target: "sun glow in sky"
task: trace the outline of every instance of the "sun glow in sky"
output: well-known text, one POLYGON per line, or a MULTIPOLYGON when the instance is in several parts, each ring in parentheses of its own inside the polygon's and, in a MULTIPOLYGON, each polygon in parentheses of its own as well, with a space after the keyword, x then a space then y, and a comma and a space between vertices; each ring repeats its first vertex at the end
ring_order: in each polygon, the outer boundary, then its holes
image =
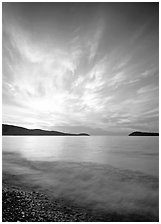
POLYGON ((91 134, 127 134, 134 130, 158 132, 159 106, 159 76, 158 53, 159 45, 158 38, 159 20, 158 3, 56 3, 52 3, 3 3, 3 123, 11 124, 31 128, 38 128, 74 132, 87 132, 91 134))

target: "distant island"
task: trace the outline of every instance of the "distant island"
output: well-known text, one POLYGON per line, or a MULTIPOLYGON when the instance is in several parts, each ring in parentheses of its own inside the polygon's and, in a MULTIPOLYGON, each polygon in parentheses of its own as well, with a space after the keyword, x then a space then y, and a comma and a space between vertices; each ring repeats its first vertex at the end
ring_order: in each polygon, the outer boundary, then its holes
POLYGON ((86 133, 82 133, 76 134, 66 133, 55 131, 50 131, 38 129, 29 129, 17 126, 12 125, 2 124, 2 135, 21 135, 26 136, 24 135, 40 136, 40 135, 43 136, 88 136, 90 135, 86 133))
POLYGON ((128 135, 130 136, 159 136, 159 133, 155 133, 145 132, 141 132, 137 131, 136 132, 132 132, 132 133, 128 135))

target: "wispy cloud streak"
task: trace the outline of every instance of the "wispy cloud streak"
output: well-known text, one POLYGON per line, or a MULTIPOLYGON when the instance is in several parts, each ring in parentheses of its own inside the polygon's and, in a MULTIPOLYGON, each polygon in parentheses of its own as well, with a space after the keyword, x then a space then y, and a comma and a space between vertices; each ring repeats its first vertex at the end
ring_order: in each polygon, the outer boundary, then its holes
POLYGON ((136 22, 135 31, 131 32, 125 28, 124 19, 120 17, 120 26, 110 13, 111 18, 102 14, 100 18, 94 17, 90 19, 88 15, 84 15, 87 21, 83 24, 83 17, 79 17, 77 12, 72 21, 64 15, 66 19, 59 20, 59 15, 56 21, 52 23, 46 18, 33 20, 33 24, 21 14, 19 20, 14 13, 10 13, 9 17, 6 12, 4 18, 3 29, 3 122, 17 124, 25 126, 49 128, 54 125, 79 126, 84 126, 101 128, 105 131, 110 129, 116 132, 119 128, 120 132, 133 129, 135 123, 139 122, 141 116, 143 124, 145 118, 148 126, 155 130, 156 122, 153 123, 151 117, 158 119, 158 113, 153 111, 157 111, 158 105, 158 63, 152 58, 157 58, 155 47, 153 42, 154 38, 153 34, 145 23, 145 20, 139 27, 136 22), (40 25, 39 20, 42 22, 47 20, 50 25, 47 27, 40 25), (122 28, 121 34, 118 35, 118 30, 122 28), (145 35, 147 31, 150 35, 145 35), (49 33, 45 33, 47 29, 49 33))

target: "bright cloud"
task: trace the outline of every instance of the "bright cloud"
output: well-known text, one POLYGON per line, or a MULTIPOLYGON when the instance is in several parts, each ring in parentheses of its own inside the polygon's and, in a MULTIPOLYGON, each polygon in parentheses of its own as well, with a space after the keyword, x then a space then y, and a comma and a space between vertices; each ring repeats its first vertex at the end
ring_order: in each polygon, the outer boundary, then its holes
POLYGON ((35 19, 31 24, 28 17, 26 24, 26 17, 21 14, 19 15, 22 21, 19 20, 13 8, 13 12, 8 11, 6 6, 4 16, 5 20, 3 24, 3 122, 35 128, 44 128, 49 129, 55 126, 82 126, 92 128, 102 128, 104 131, 111 130, 115 132, 125 132, 133 129, 135 124, 145 125, 154 131, 158 128, 156 120, 158 119, 158 81, 157 64, 153 59, 157 56, 156 51, 151 51, 144 41, 138 42, 138 38, 146 39, 150 42, 154 39, 150 30, 148 37, 144 35, 148 26, 145 28, 144 21, 142 21, 144 29, 140 28, 140 24, 130 35, 124 26, 124 19, 120 18, 121 26, 125 35, 119 37, 117 34, 119 26, 117 22, 116 18, 110 17, 116 22, 109 22, 109 18, 104 15, 98 18, 91 18, 86 14, 87 21, 83 23, 83 17, 80 18, 75 15, 75 20, 68 17, 62 21, 57 18, 55 26, 49 23, 49 27, 45 27, 36 21, 46 21, 38 15, 31 15, 35 19), (70 31, 61 29, 58 27, 69 27, 70 31), (152 53, 155 57, 147 56, 147 51, 152 53), (47 29, 50 34, 44 33, 47 29), (143 32, 137 35, 140 29, 143 32), (154 117, 157 119, 152 123, 154 117), (37 29, 40 25, 41 29, 37 29), (133 37, 135 34, 135 41, 133 37), (125 45, 125 38, 127 41, 125 45))

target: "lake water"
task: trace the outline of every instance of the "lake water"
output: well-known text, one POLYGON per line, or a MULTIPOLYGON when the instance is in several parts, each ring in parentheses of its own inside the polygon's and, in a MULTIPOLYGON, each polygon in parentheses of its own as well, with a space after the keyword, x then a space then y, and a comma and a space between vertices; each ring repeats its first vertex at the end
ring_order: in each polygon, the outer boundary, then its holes
POLYGON ((91 162, 103 164, 108 164, 113 166, 119 168, 134 170, 153 175, 158 176, 159 172, 159 137, 107 137, 103 136, 77 137, 50 137, 30 136, 12 137, 4 136, 3 139, 3 152, 15 152, 20 154, 20 155, 28 160, 37 161, 62 161, 85 162, 91 162))
MULTIPOLYGON (((159 137, 117 137, 95 136, 86 137, 80 136, 69 137, 19 136, 3 136, 2 142, 3 144, 3 173, 11 175, 24 184, 29 185, 38 190, 44 190, 55 197, 61 197, 67 199, 84 206, 84 205, 94 209, 99 209, 121 213, 143 213, 157 217, 159 206, 158 202, 159 198, 158 182, 159 166, 159 137)), ((10 181, 13 181, 11 177, 10 181)))

